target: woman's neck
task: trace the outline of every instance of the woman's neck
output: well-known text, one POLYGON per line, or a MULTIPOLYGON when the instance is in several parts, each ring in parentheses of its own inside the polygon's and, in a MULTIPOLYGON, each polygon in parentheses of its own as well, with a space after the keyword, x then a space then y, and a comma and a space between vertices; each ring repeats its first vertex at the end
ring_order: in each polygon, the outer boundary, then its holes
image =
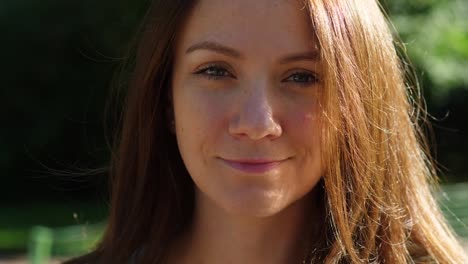
POLYGON ((196 199, 196 206, 192 225, 189 230, 174 243, 168 259, 170 264, 174 263, 183 264, 187 263, 198 264, 227 263, 234 263, 257 264, 261 263, 278 264, 302 263, 307 251, 310 227, 314 224, 315 214, 311 199, 312 192, 275 215, 267 217, 248 217, 229 214, 203 195, 197 192, 196 199))

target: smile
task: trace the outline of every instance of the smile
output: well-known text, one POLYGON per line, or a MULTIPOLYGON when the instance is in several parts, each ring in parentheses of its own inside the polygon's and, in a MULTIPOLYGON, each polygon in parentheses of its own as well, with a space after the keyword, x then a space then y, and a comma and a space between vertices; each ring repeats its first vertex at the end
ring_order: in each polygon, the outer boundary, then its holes
POLYGON ((229 160, 221 158, 221 159, 225 164, 234 169, 247 173, 265 173, 272 170, 276 168, 282 163, 288 159, 278 160, 269 160, 259 159, 251 160, 247 159, 237 160, 229 160))

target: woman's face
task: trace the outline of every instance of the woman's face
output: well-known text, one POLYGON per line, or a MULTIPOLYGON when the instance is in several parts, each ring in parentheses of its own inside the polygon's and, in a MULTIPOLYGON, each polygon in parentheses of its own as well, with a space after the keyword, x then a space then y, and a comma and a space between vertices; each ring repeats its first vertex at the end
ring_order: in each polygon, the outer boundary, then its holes
POLYGON ((277 213, 305 196, 318 182, 322 174, 320 140, 319 92, 323 88, 320 82, 321 70, 317 45, 308 17, 308 11, 301 0, 200 0, 192 11, 181 31, 177 42, 172 84, 176 136, 180 152, 188 171, 195 182, 200 199, 205 199, 231 213, 255 216, 268 216, 277 213))

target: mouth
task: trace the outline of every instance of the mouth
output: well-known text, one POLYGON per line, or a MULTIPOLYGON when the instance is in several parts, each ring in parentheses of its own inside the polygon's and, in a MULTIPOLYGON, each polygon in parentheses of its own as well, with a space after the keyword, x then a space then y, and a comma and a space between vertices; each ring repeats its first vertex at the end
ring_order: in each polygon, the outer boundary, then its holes
POLYGON ((275 169, 288 159, 275 160, 273 159, 235 159, 233 160, 220 158, 225 164, 234 169, 247 173, 259 174, 268 172, 275 169))

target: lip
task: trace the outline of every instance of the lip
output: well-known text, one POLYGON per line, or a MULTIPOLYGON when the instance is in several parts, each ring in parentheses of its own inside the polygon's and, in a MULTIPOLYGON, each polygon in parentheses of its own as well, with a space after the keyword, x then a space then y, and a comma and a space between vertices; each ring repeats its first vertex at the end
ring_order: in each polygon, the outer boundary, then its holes
POLYGON ((225 164, 234 169, 247 173, 253 173, 258 174, 265 173, 274 169, 278 167, 282 163, 288 159, 277 160, 265 159, 246 159, 232 160, 220 158, 225 164))

